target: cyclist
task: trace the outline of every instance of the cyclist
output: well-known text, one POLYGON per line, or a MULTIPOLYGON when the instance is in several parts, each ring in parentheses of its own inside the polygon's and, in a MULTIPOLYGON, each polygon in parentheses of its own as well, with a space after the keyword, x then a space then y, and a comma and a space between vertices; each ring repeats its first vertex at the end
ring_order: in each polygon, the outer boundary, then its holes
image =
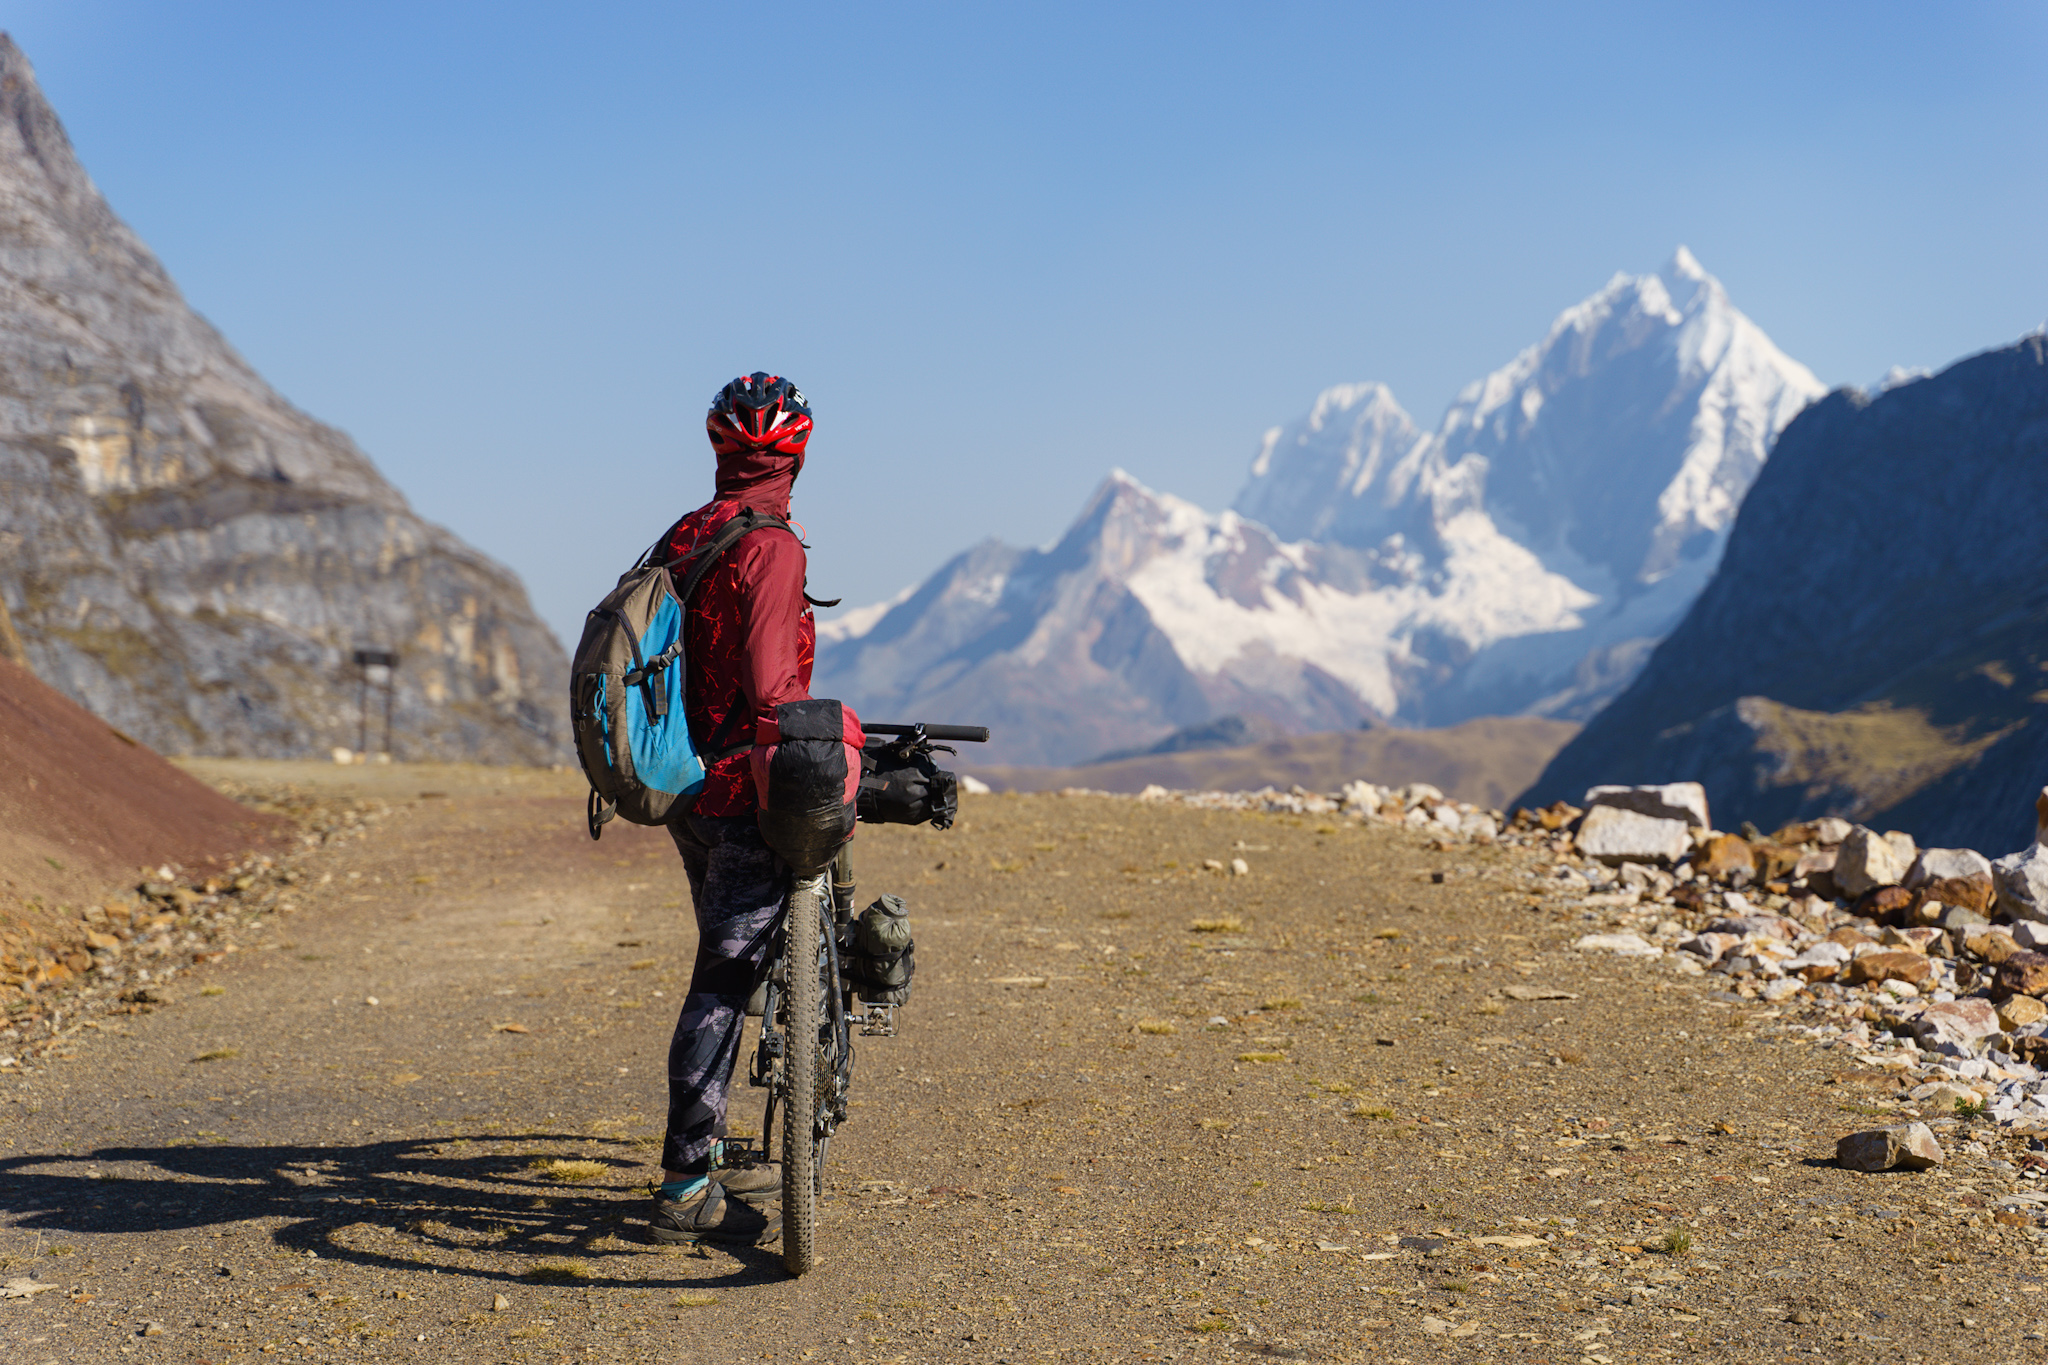
MULTIPOLYGON (((791 873, 766 846, 757 827, 758 796, 747 756, 739 752, 710 763, 705 787, 668 828, 684 862, 699 933, 697 955, 669 1053, 669 1107, 661 1183, 650 1218, 651 1236, 666 1243, 708 1240, 762 1244, 780 1236, 780 1168, 772 1163, 737 1169, 721 1165, 728 1099, 744 1023, 744 1004, 772 948, 791 873)), ((816 629, 805 593, 804 545, 788 530, 766 526, 743 536, 705 576, 685 610, 687 719, 702 752, 709 757, 751 739, 757 719, 773 719, 777 705, 808 698, 816 629)), ((664 539, 671 561, 710 539, 724 523, 748 508, 786 520, 812 428, 811 409, 799 390, 786 378, 757 372, 724 385, 711 404, 705 423, 716 458, 715 497, 677 522, 664 539)))

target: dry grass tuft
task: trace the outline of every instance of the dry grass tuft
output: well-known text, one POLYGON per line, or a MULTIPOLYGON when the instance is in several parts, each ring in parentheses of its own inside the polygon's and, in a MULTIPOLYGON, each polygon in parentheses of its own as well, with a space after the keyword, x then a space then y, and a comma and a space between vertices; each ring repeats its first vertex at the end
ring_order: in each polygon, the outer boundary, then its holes
POLYGON ((579 1183, 598 1179, 607 1174, 610 1168, 598 1161, 583 1159, 567 1159, 542 1157, 529 1162, 530 1167, 544 1178, 566 1183, 579 1183))
POLYGON ((1145 1020, 1139 1022, 1137 1026, 1138 1032, 1150 1035, 1173 1035, 1177 1033, 1177 1026, 1170 1021, 1156 1020, 1145 1020))
POLYGON ((719 1301, 716 1294, 690 1291, 679 1294, 672 1303, 676 1307, 705 1307, 713 1305, 719 1301))
POLYGON ((1289 997, 1276 997, 1262 1002, 1261 1009, 1273 1011, 1301 1008, 1303 1003, 1300 999, 1289 997))
POLYGON ((1351 1117, 1379 1121, 1392 1121, 1396 1113, 1392 1108, 1383 1106, 1374 1106, 1361 1101, 1348 1111, 1351 1117))
POLYGON ((1238 1053, 1236 1060, 1241 1063, 1249 1063, 1256 1064, 1282 1062, 1286 1060, 1285 1053, 1270 1051, 1238 1053))
POLYGON ((195 1063, 234 1059, 239 1056, 239 1049, 227 1047, 212 1050, 198 1055, 192 1059, 195 1063))
POLYGON ((1244 929, 1244 922, 1237 916, 1223 916, 1223 917, 1195 920, 1189 927, 1191 932, 1200 933, 1239 933, 1244 929))
POLYGON ((583 1262, 565 1259, 538 1263, 525 1273, 525 1278, 546 1283, 571 1284, 587 1281, 593 1276, 590 1268, 583 1262))

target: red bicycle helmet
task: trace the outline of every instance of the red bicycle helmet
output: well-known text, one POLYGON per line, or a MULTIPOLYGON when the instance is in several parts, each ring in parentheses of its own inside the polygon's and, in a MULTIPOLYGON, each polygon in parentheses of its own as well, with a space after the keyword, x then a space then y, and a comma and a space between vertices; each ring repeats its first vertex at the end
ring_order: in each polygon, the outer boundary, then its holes
POLYGON ((792 455, 801 460, 813 427, 809 403, 791 381, 761 371, 728 382, 714 398, 707 416, 706 428, 715 452, 720 455, 770 451, 792 455))

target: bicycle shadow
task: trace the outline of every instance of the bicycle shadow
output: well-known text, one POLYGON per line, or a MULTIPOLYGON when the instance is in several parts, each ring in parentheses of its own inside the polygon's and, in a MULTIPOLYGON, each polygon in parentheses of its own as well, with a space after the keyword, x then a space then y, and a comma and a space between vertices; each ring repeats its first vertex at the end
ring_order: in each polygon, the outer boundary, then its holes
POLYGON ((265 1219, 285 1220, 271 1235, 280 1247, 366 1267, 513 1283, 557 1282, 595 1288, 737 1288, 786 1280, 778 1247, 665 1247, 650 1243, 638 1221, 645 1204, 644 1187, 602 1183, 645 1168, 640 1159, 603 1151, 630 1146, 625 1140, 563 1134, 480 1134, 369 1142, 353 1146, 212 1144, 106 1147, 81 1155, 23 1153, 0 1158, 0 1210, 15 1215, 17 1228, 99 1235, 189 1231, 265 1219), (591 1183, 566 1185, 544 1177, 534 1164, 574 1144, 574 1159, 595 1161, 608 1172, 591 1183))

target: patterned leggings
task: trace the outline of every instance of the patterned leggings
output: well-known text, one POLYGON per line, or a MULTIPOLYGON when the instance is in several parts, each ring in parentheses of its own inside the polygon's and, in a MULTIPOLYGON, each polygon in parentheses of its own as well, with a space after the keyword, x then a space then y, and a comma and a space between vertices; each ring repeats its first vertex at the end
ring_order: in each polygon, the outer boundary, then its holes
POLYGON ((667 826, 683 859, 695 909, 699 941, 691 982, 677 1022, 668 1061, 670 1102, 663 1156, 664 1169, 695 1175, 710 1170, 712 1145, 725 1134, 729 1094, 743 1030, 745 1003, 771 952, 791 874, 762 841, 754 818, 692 816, 667 826))

